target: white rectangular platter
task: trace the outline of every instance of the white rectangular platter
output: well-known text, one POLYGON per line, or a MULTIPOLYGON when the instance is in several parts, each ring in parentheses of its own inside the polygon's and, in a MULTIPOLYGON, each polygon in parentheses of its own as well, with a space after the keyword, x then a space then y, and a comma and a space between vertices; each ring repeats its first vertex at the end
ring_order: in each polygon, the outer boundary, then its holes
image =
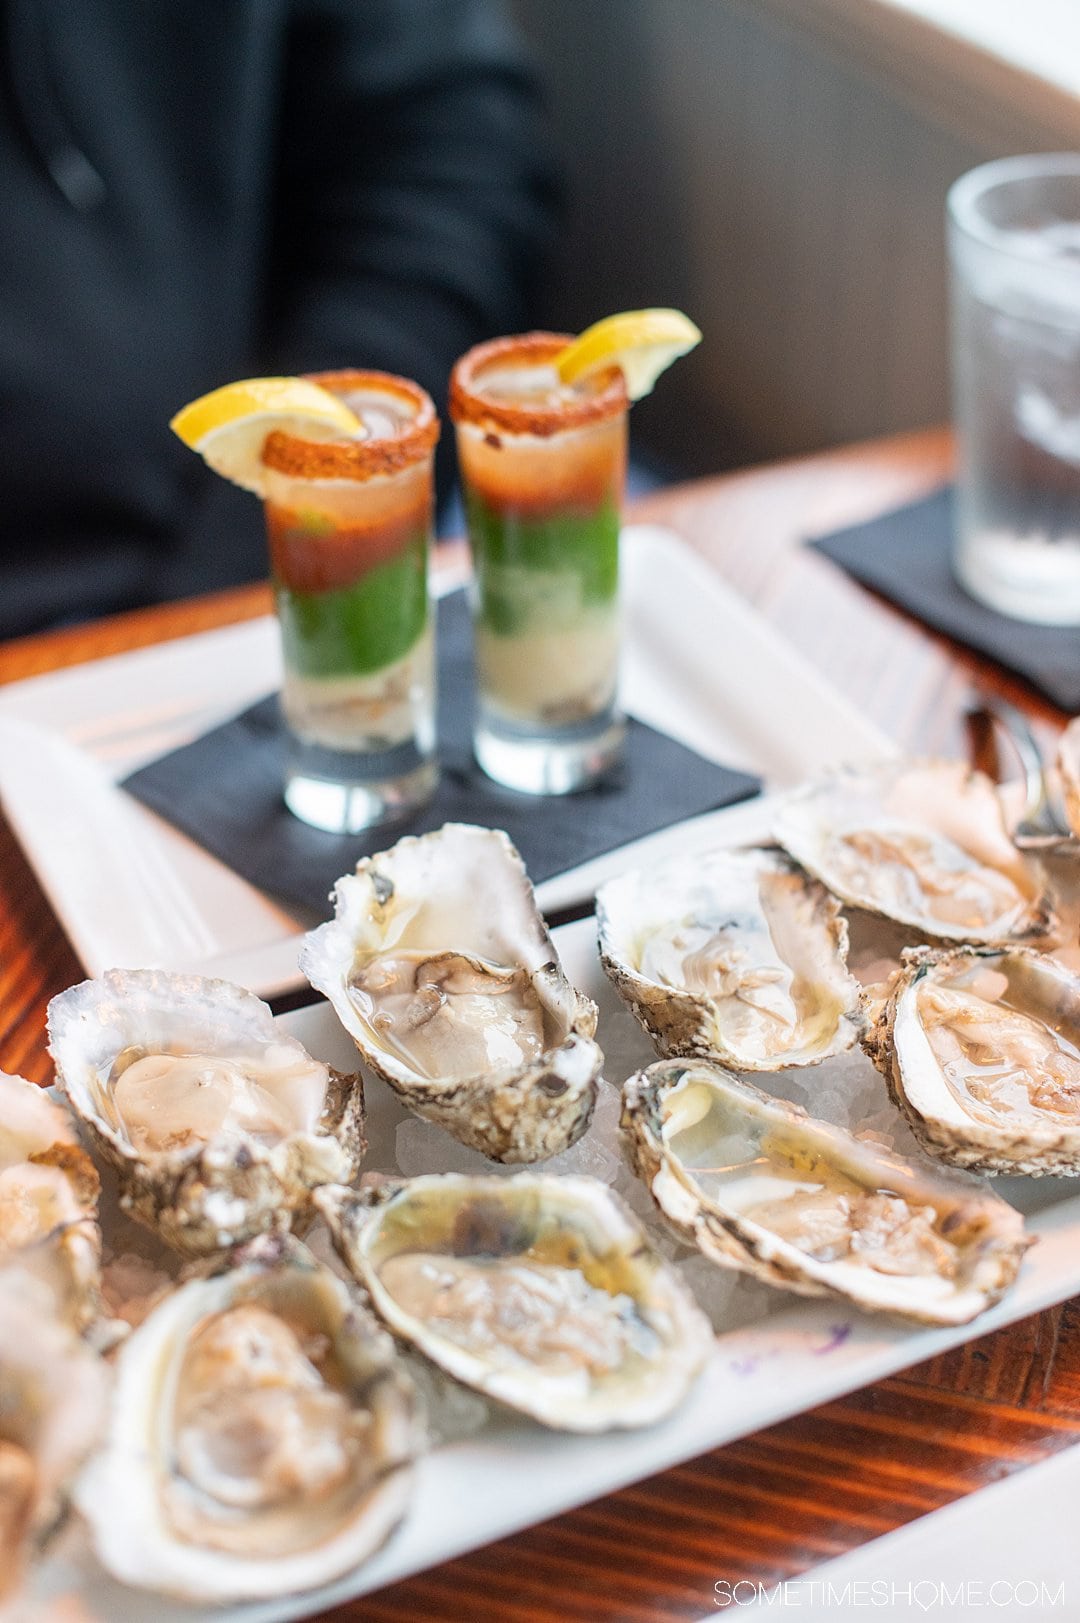
MULTIPOLYGON (((280 661, 275 622, 264 619, 55 672, 0 689, 0 802, 80 958, 91 974, 113 966, 199 969, 272 996, 297 984, 296 933, 307 921, 280 907, 117 786, 131 771, 238 713, 279 683, 280 661)), ((675 536, 655 527, 631 526, 623 532, 624 704, 632 713, 714 760, 758 773, 774 786, 789 785, 833 763, 871 759, 888 751, 891 744, 675 536)), ((552 909, 589 895, 606 875, 685 836, 660 834, 541 886, 540 906, 552 909)), ((698 819, 689 837, 713 844, 732 813, 698 819)))
MULTIPOLYGON (((221 1610, 188 1607, 122 1589, 103 1576, 75 1529, 38 1575, 38 1592, 51 1599, 74 1588, 84 1608, 80 1623, 188 1623, 213 1618, 220 1623, 274 1623, 311 1614, 468 1551, 879 1378, 1080 1291, 1080 1200, 1075 1179, 999 1179, 995 1187, 1026 1213, 1038 1241, 1025 1260, 1018 1284, 1004 1301, 970 1326, 942 1331, 913 1329, 867 1317, 841 1303, 806 1301, 748 1280, 739 1281, 718 1318, 715 1353, 686 1402, 668 1421, 643 1431, 585 1438, 559 1434, 510 1416, 494 1418, 472 1435, 439 1446, 418 1465, 412 1502, 404 1522, 382 1552, 356 1573, 317 1593, 221 1610)), ((410 1119, 385 1085, 368 1078, 368 1171, 498 1170, 430 1125, 410 1119)), ((591 919, 557 929, 555 939, 568 976, 598 1002, 608 1084, 616 1084, 655 1057, 641 1031, 608 984, 599 964, 591 919)), ((345 1069, 355 1067, 355 1052, 330 1011, 322 1005, 285 1016, 282 1021, 318 1056, 345 1069)), ((609 1087, 586 1139, 568 1156, 608 1177, 615 1157, 615 1088, 609 1087)), ((842 1065, 852 1087, 865 1087, 875 1074, 862 1056, 847 1056, 804 1074, 803 1089, 819 1087, 832 1066, 842 1065)))
MULTIPOLYGON (((73 942, 92 973, 115 964, 192 968, 225 975, 268 995, 294 985, 298 920, 257 892, 116 787, 129 771, 245 707, 276 684, 277 630, 268 619, 45 676, 0 691, 0 799, 73 942)), ((191 1623, 202 1616, 253 1623, 304 1616, 465 1552, 882 1376, 1080 1290, 1080 1203, 1071 1180, 1010 1181, 1007 1196, 1028 1211, 1039 1241, 1012 1296, 974 1326, 946 1332, 911 1330, 869 1320, 840 1306, 805 1302, 748 1282, 718 1312, 716 1350, 700 1382, 676 1416, 649 1431, 589 1438, 561 1435, 504 1415, 433 1450, 418 1466, 412 1503, 401 1529, 367 1566, 320 1593, 210 1613, 119 1589, 100 1573, 75 1526, 38 1574, 36 1590, 44 1601, 75 1590, 84 1623, 191 1623)), ((626 708, 714 759, 756 771, 778 789, 841 761, 879 758, 892 747, 675 538, 640 526, 625 533, 626 708)), ((767 796, 656 834, 539 887, 540 905, 552 909, 586 897, 611 873, 677 848, 682 853, 766 836, 771 812, 767 796)), ((449 1138, 407 1117, 383 1085, 369 1080, 369 1170, 415 1172, 480 1164, 449 1138)), ((568 973, 600 1006, 606 1077, 615 1084, 654 1055, 602 976, 590 920, 555 932, 568 973)), ((284 1018, 318 1056, 348 1069, 356 1057, 331 1013, 322 1005, 284 1018)), ((609 1177, 616 1159, 614 1089, 609 1090, 574 1163, 609 1177)))

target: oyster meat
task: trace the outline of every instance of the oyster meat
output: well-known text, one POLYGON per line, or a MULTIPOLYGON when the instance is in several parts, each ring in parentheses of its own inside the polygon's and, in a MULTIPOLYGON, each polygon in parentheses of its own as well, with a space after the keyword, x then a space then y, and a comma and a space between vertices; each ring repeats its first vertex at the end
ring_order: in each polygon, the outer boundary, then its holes
POLYGON ((115 1387, 106 1441, 79 1479, 75 1496, 103 1565, 125 1583, 190 1599, 218 1602, 305 1591, 352 1570, 384 1542, 405 1511, 410 1485, 410 1465, 422 1442, 411 1383, 396 1363, 391 1338, 350 1297, 349 1289, 290 1237, 265 1237, 174 1289, 124 1342, 118 1354, 115 1387))
POLYGON ((349 1180, 356 1175, 364 1147, 362 1086, 359 1077, 339 1075, 311 1057, 297 1040, 278 1029, 269 1008, 252 994, 223 981, 156 971, 113 971, 61 993, 49 1005, 49 1039, 59 1084, 101 1154, 117 1168, 124 1206, 185 1255, 209 1254, 262 1233, 286 1229, 318 1183, 349 1180))
POLYGON ((769 1096, 708 1061, 661 1061, 629 1079, 624 1087, 623 1125, 636 1167, 670 1226, 712 1260, 800 1294, 845 1297, 860 1307, 939 1325, 967 1323, 998 1300, 1014 1281, 1028 1242, 1020 1215, 1003 1200, 942 1171, 921 1166, 835 1126, 810 1118, 800 1107, 769 1096))
POLYGON ((669 1413, 682 1399, 712 1348, 711 1328, 685 1288, 650 1245, 637 1222, 606 1185, 590 1178, 522 1173, 509 1178, 430 1175, 362 1192, 326 1189, 316 1197, 339 1251, 388 1327, 456 1379, 552 1427, 583 1432, 647 1425, 669 1413))
POLYGON ((948 1163, 989 1173, 1080 1173, 1080 979, 1060 961, 1025 948, 1004 949, 908 950, 890 985, 889 994, 867 1047, 923 1148, 948 1163))
POLYGON ((846 904, 890 917, 932 939, 992 943, 1046 938, 1056 925, 1047 897, 1045 873, 1034 857, 1020 853, 1008 835, 997 790, 988 778, 957 762, 925 761, 848 770, 795 791, 783 803, 774 821, 774 836, 792 856, 846 904))
POLYGON ((49 1251, 49 1260, 40 1263, 52 1273, 57 1290, 66 1298, 71 1318, 84 1321, 93 1316, 100 1273, 101 1238, 96 1219, 100 1181, 93 1163, 80 1146, 70 1113, 47 1097, 42 1089, 20 1077, 0 1072, 0 1264, 31 1249, 49 1251))
POLYGON ((451 823, 428 835, 404 838, 387 852, 364 859, 335 886, 336 918, 307 935, 299 965, 315 987, 327 996, 367 1064, 398 1093, 409 1108, 494 1160, 532 1162, 565 1150, 584 1131, 592 1110, 603 1056, 595 1040, 596 1006, 571 986, 563 973, 519 856, 503 832, 451 823))
POLYGON ((847 926, 835 897, 780 852, 771 850, 724 851, 622 875, 599 888, 596 905, 601 958, 606 972, 664 1054, 711 1056, 744 1070, 770 1070, 812 1064, 851 1047, 865 1028, 860 987, 846 967, 847 926))
POLYGON ((0 1269, 0 1605, 17 1590, 27 1561, 55 1528, 65 1505, 72 1478, 97 1439, 107 1392, 106 1366, 69 1325, 53 1315, 50 1291, 19 1265, 0 1269))

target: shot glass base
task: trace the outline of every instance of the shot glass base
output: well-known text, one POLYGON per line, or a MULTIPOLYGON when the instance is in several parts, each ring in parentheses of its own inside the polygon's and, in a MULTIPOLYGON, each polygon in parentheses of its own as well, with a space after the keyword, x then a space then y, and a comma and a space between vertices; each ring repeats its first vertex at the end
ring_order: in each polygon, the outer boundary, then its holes
POLYGON ((413 764, 398 772, 372 774, 372 762, 362 754, 336 752, 295 741, 288 762, 284 792, 285 804, 293 815, 308 825, 330 833, 353 834, 377 825, 400 820, 429 801, 438 782, 437 762, 432 758, 417 759, 415 750, 409 749, 413 764))
POLYGON ((482 717, 474 733, 473 746, 476 760, 488 777, 504 786, 530 795, 562 795, 586 788, 609 772, 621 757, 626 730, 624 717, 608 714, 598 727, 580 728, 560 734, 536 734, 514 731, 482 717))

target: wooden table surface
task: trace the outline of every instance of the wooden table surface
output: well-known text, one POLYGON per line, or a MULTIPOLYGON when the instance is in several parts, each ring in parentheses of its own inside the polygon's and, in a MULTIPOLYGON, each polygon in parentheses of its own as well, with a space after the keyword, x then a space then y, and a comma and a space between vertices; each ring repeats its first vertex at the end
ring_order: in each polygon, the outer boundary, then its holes
MULTIPOLYGON (((994 1333, 933 1361, 327 1615, 336 1623, 669 1623, 700 1618, 714 1609, 715 1583, 786 1578, 1080 1440, 1080 1299, 994 1333)), ((987 661, 932 634, 851 582, 826 560, 801 548, 801 541, 912 500, 943 482, 951 470, 951 442, 945 430, 906 435, 677 487, 638 503, 633 515, 671 524, 872 718, 912 751, 966 753, 963 711, 973 692, 989 688, 1021 704, 1049 739, 1066 718, 987 661)), ((0 1066, 44 1083, 51 1077, 43 1036, 46 1002, 83 972, 8 829, 0 823, 0 1066)), ((0 681, 9 681, 267 612, 267 589, 253 586, 0 646, 0 681)))

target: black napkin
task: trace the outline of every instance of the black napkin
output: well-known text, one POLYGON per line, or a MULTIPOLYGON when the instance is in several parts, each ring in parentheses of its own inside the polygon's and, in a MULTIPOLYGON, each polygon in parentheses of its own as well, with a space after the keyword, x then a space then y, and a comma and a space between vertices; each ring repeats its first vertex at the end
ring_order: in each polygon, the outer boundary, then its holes
POLYGON ((584 792, 562 797, 533 797, 502 788, 486 778, 472 760, 470 744, 473 689, 470 622, 463 592, 443 600, 438 612, 440 784, 432 801, 416 816, 357 835, 331 835, 308 827, 289 814, 282 800, 284 748, 277 695, 271 695, 232 720, 131 775, 123 786, 263 891, 324 914, 332 883, 363 855, 383 849, 404 834, 425 832, 447 821, 464 821, 505 829, 520 852, 535 883, 670 824, 749 797, 761 786, 756 778, 714 764, 645 725, 630 720, 624 762, 608 779, 584 792))
POLYGON ((946 488, 923 500, 870 521, 813 541, 812 545, 861 582, 937 630, 994 659, 1028 681, 1053 702, 1071 713, 1080 712, 1080 628, 1043 626, 1008 617, 977 602, 968 595, 952 575, 950 560, 952 537, 952 490, 946 488))

